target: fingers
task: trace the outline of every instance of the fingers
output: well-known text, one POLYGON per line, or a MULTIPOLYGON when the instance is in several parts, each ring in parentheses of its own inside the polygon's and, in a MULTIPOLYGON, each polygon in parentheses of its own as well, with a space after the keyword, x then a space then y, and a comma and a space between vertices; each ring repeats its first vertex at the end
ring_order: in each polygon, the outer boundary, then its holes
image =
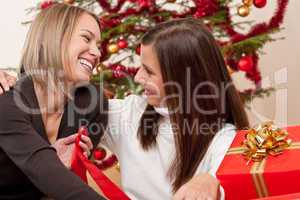
POLYGON ((81 135, 81 141, 87 145, 90 150, 93 149, 93 145, 91 140, 90 137, 83 135, 81 135))
POLYGON ((3 89, 6 91, 10 90, 9 89, 9 84, 7 78, 7 74, 5 72, 1 71, 0 72, 0 83, 2 86, 3 87, 2 92, 4 92, 3 89))
POLYGON ((81 141, 79 142, 79 146, 83 149, 84 153, 83 152, 84 156, 88 158, 90 156, 91 152, 91 151, 93 148, 93 144, 91 138, 87 136, 83 135, 81 135, 81 141))
POLYGON ((86 155, 87 159, 90 155, 91 153, 92 148, 93 150, 93 145, 90 138, 88 136, 82 135, 81 136, 81 141, 79 143, 80 147, 83 149, 84 153, 83 153, 85 157, 86 155))
MULTIPOLYGON (((81 136, 79 143, 78 143, 81 148, 83 151, 84 156, 89 157, 91 153, 92 148, 93 150, 93 145, 91 140, 88 136, 82 135, 81 136)), ((78 133, 74 134, 65 138, 61 139, 61 142, 65 145, 69 145, 73 143, 75 143, 77 136, 78 138, 78 133)))
POLYGON ((88 157, 90 154, 90 150, 87 144, 84 143, 80 141, 79 144, 79 145, 82 149, 84 151, 83 155, 84 153, 84 156, 88 157))
POLYGON ((4 93, 4 92, 0 86, 0 95, 4 93))
POLYGON ((77 132, 76 134, 74 134, 65 138, 63 138, 63 143, 66 145, 68 145, 75 142, 77 136, 78 136, 77 132))
MULTIPOLYGON (((91 140, 88 136, 82 135, 81 136, 81 143, 85 144, 85 147, 86 145, 88 149, 92 149, 93 147, 92 141, 91 140)), ((63 143, 67 145, 75 142, 78 135, 78 133, 77 133, 75 134, 74 134, 65 138, 63 138, 63 143)))
POLYGON ((17 78, 13 76, 9 76, 8 74, 7 79, 9 87, 12 87, 16 84, 17 78))

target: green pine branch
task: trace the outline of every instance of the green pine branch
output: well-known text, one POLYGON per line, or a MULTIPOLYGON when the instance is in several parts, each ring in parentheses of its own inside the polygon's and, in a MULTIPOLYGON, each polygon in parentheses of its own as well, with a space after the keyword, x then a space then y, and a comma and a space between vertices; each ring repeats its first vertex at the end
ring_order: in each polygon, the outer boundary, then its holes
POLYGON ((217 1, 219 4, 220 5, 226 7, 224 6, 228 6, 229 3, 233 2, 233 0, 217 0, 217 1))
POLYGON ((229 52, 233 52, 233 51, 240 55, 244 53, 253 53, 260 49, 268 42, 272 42, 278 40, 271 37, 270 34, 276 32, 280 30, 278 29, 277 29, 269 32, 254 36, 255 37, 251 37, 242 41, 227 45, 222 47, 222 51, 224 54, 225 55, 229 52))
POLYGON ((215 13, 215 14, 211 16, 201 18, 204 20, 208 20, 211 25, 215 25, 224 23, 228 20, 226 19, 227 11, 225 10, 221 10, 215 13))
POLYGON ((130 16, 123 21, 125 22, 120 23, 118 26, 110 28, 107 30, 103 30, 101 36, 103 39, 104 40, 111 38, 112 35, 117 34, 121 34, 127 32, 129 26, 130 26, 134 25, 142 20, 139 16, 130 16))
POLYGON ((250 108, 249 103, 253 101, 253 99, 258 98, 265 98, 269 97, 272 93, 276 91, 276 89, 272 87, 268 87, 270 88, 265 88, 257 89, 251 92, 250 93, 246 91, 240 92, 240 96, 242 100, 242 103, 243 101, 246 108, 250 108))

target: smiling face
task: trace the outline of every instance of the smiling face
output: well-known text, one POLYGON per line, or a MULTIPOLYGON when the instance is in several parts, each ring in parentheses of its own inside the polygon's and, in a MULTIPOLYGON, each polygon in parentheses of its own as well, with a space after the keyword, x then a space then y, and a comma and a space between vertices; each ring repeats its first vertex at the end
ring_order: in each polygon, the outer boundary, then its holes
POLYGON ((165 95, 164 85, 159 62, 153 47, 150 43, 150 45, 141 45, 141 61, 142 65, 139 69, 135 77, 135 81, 140 84, 144 86, 144 94, 146 95, 148 103, 149 104, 157 107, 164 106, 166 106, 161 103, 165 95))
POLYGON ((100 50, 100 30, 99 26, 97 22, 93 17, 85 13, 80 16, 71 36, 69 44, 67 48, 68 50, 68 60, 65 60, 63 55, 63 65, 69 67, 73 75, 69 77, 68 72, 66 75, 69 81, 76 83, 85 81, 89 81, 92 74, 93 69, 95 68, 99 61, 101 55, 100 50))

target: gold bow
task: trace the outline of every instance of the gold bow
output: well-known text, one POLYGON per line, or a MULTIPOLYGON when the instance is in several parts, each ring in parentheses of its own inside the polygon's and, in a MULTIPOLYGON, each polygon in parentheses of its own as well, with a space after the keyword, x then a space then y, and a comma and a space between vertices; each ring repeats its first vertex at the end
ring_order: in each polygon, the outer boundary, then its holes
POLYGON ((251 160, 255 162, 261 161, 269 155, 276 156, 283 153, 284 149, 290 146, 292 140, 287 138, 288 132, 275 126, 272 122, 268 122, 258 125, 257 127, 247 130, 245 137, 246 138, 243 142, 243 146, 245 147, 243 154, 250 163, 251 160))

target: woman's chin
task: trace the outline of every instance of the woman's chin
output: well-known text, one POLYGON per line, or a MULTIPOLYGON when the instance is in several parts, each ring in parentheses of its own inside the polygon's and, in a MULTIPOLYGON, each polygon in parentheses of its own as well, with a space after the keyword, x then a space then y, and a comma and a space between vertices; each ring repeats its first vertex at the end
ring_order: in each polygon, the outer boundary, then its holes
POLYGON ((79 76, 75 79, 74 83, 77 85, 80 84, 78 85, 83 84, 89 82, 90 82, 91 78, 91 76, 86 76, 88 75, 82 76, 83 75, 79 76))
POLYGON ((146 96, 147 102, 148 104, 155 107, 159 107, 160 103, 160 100, 158 98, 154 97, 151 95, 147 96, 149 95, 146 96))
POLYGON ((91 72, 86 70, 87 69, 81 69, 77 71, 76 76, 77 74, 77 79, 81 81, 90 81, 91 79, 92 74, 91 72))

